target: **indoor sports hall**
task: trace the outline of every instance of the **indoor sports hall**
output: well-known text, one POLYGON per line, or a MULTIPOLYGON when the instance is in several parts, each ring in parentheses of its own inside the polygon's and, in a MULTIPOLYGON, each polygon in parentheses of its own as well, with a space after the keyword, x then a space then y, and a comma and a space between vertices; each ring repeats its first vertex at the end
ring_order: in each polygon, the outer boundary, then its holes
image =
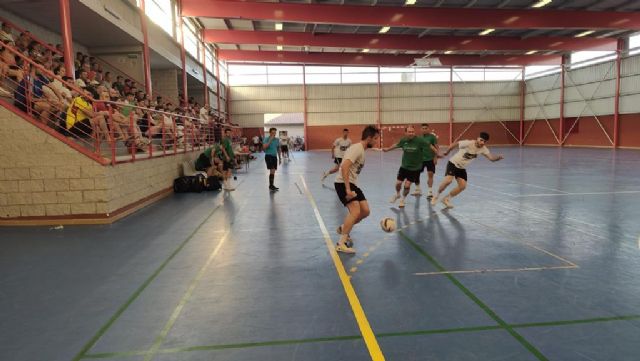
POLYGON ((307 1, 157 0, 16 0, 0 2, 0 326, 0 361, 289 361, 387 360, 410 361, 634 361, 640 359, 640 91, 640 2, 624 0, 311 0, 307 1))

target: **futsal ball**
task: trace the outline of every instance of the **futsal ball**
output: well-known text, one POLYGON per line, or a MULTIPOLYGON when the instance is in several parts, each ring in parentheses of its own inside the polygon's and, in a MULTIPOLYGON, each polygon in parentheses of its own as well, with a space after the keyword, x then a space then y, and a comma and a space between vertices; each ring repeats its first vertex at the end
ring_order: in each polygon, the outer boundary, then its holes
POLYGON ((386 232, 392 232, 396 230, 396 223, 394 219, 387 217, 386 217, 381 220, 380 224, 382 229, 386 232))

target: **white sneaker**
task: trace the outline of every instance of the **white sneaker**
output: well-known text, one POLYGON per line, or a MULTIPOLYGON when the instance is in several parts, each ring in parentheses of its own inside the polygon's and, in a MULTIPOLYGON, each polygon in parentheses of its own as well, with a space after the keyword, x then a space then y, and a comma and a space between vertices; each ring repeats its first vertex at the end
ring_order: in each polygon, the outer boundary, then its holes
POLYGON ((429 190, 426 197, 428 198, 428 199, 433 197, 433 192, 430 190, 429 190))
POLYGON ((442 202, 445 206, 445 207, 449 209, 454 208, 450 201, 450 196, 449 198, 448 196, 444 198, 443 197, 442 202))
POLYGON ((437 206, 438 199, 438 195, 434 195, 431 200, 431 205, 435 206, 436 204, 437 206))
POLYGON ((412 194, 412 195, 417 196, 421 196, 422 194, 422 192, 421 188, 417 186, 412 194))
POLYGON ((399 203, 399 208, 404 208, 405 206, 405 200, 406 199, 402 198, 399 203))
POLYGON ((390 203, 394 203, 399 199, 401 198, 400 194, 397 193, 393 195, 390 200, 390 203))

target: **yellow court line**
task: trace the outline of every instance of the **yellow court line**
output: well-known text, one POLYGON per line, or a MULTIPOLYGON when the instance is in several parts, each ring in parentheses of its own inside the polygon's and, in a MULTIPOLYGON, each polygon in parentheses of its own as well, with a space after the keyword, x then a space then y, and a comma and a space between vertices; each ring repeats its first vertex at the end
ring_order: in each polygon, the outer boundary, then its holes
POLYGON ((333 246, 333 242, 322 218, 314 198, 308 188, 304 178, 301 174, 300 178, 305 192, 314 210, 315 216, 323 234, 328 250, 348 299, 360 330, 372 360, 375 361, 381 361, 385 360, 379 345, 351 282, 342 262, 333 246))

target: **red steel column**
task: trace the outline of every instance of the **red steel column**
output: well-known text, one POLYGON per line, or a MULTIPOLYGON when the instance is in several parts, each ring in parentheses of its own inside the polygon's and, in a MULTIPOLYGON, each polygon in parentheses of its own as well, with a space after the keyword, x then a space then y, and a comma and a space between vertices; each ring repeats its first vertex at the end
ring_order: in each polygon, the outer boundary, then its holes
POLYGON ((147 18, 145 10, 145 0, 140 0, 139 14, 140 16, 141 28, 143 36, 143 63, 144 69, 145 91, 148 96, 152 98, 152 84, 150 62, 149 46, 147 24, 147 18))
POLYGON ((215 75, 217 80, 216 84, 217 102, 217 108, 219 115, 220 113, 221 106, 220 99, 221 99, 220 94, 220 80, 221 82, 219 67, 218 50, 219 49, 215 48, 215 75))
MULTIPOLYGON (((230 106, 230 101, 231 95, 230 88, 228 84, 225 84, 226 94, 226 105, 227 121, 230 125, 232 116, 230 106)), ((227 63, 226 71, 226 75, 227 81, 229 78, 228 73, 228 69, 229 65, 227 63)))
POLYGON ((450 70, 449 95, 449 144, 450 146, 453 142, 453 110, 454 112, 453 105, 454 104, 453 97, 453 68, 451 65, 450 70))
POLYGON ((186 51, 184 45, 184 31, 182 15, 182 1, 179 1, 179 6, 178 27, 180 31, 180 45, 181 55, 182 77, 182 89, 183 97, 182 101, 184 107, 188 104, 187 82, 186 63, 186 51))
MULTIPOLYGON (((376 127, 382 131, 381 126, 381 93, 380 72, 380 68, 378 65, 377 70, 377 114, 376 127)), ((380 137, 379 140, 379 145, 381 149, 383 146, 382 141, 382 137, 380 137)))
POLYGON ((522 147, 524 140, 524 128, 525 106, 525 94, 526 90, 525 75, 525 68, 523 65, 521 76, 521 88, 520 111, 519 134, 519 142, 522 147))
POLYGON ((619 108, 620 88, 621 66, 621 57, 625 47, 625 43, 624 39, 618 39, 616 55, 616 85, 614 103, 614 116, 613 143, 613 147, 616 148, 619 146, 619 108))
POLYGON ((308 116, 307 99, 307 95, 306 72, 306 67, 303 63, 303 108, 304 136, 304 140, 305 148, 307 151, 310 147, 309 148, 308 125, 308 116))
POLYGON ((204 100, 205 104, 210 105, 209 102, 209 98, 208 77, 208 73, 206 65, 206 46, 204 42, 204 30, 201 30, 201 34, 202 56, 202 60, 201 58, 203 71, 204 89, 205 93, 204 94, 204 100))
POLYGON ((561 65, 561 78, 560 99, 560 103, 559 126, 559 146, 563 146, 564 142, 564 124, 565 122, 564 113, 565 77, 566 67, 568 63, 568 56, 563 54, 561 65))
POLYGON ((61 31, 63 48, 64 66, 65 64, 66 75, 75 79, 74 58, 71 25, 71 18, 69 0, 59 0, 61 31))

